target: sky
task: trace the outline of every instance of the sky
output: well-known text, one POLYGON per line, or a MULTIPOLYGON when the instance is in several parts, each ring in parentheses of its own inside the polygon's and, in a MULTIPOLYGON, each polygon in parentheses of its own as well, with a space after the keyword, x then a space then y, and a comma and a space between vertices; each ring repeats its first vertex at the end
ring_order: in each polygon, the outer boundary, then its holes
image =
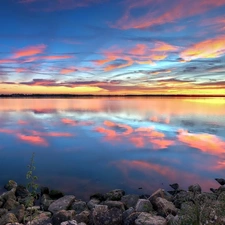
POLYGON ((0 40, 0 94, 22 93, 27 94, 94 94, 98 95, 107 94, 195 94, 225 95, 225 0, 107 0, 1 0, 0 5, 0 17, 1 21, 0 40))

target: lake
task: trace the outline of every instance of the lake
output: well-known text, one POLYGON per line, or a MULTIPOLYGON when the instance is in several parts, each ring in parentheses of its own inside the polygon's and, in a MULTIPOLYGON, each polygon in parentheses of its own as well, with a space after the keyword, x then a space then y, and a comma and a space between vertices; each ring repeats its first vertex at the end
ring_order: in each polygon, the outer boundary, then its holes
POLYGON ((89 195, 98 192, 105 192, 117 188, 125 189, 126 193, 149 194, 159 188, 170 190, 169 184, 177 182, 185 189, 191 184, 199 183, 206 192, 211 187, 219 187, 214 178, 219 177, 225 178, 225 98, 102 98, 79 98, 77 99, 0 99, 0 190, 3 191, 3 186, 10 178, 21 184, 26 184, 26 172, 32 153, 35 152, 35 173, 38 177, 38 184, 61 190, 67 193, 74 194, 79 198, 88 199, 89 195))

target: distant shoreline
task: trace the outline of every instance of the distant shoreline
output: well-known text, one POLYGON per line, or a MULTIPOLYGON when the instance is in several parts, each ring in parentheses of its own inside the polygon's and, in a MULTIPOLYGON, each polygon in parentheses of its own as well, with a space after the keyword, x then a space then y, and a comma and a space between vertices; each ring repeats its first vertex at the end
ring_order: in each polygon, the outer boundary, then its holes
POLYGON ((0 94, 0 98, 138 98, 142 97, 147 98, 225 98, 225 95, 90 95, 83 95, 63 94, 20 94, 9 94, 11 95, 0 94))

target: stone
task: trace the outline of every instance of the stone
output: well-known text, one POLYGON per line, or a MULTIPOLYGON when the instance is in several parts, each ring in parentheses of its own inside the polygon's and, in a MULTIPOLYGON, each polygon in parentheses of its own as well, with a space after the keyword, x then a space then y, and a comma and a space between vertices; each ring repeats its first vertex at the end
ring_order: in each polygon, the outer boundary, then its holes
POLYGON ((12 189, 17 187, 18 186, 16 182, 12 180, 7 181, 9 182, 3 187, 8 191, 10 191, 12 189))
POLYGON ((201 188, 199 184, 193 184, 195 185, 190 185, 188 188, 189 191, 194 193, 195 194, 200 194, 202 192, 201 188))
POLYGON ((76 210, 74 211, 78 214, 82 212, 83 211, 88 209, 86 202, 82 201, 78 200, 80 201, 76 201, 72 204, 71 209, 76 210))
POLYGON ((82 222, 80 223, 77 224, 79 225, 88 225, 86 223, 82 222))
POLYGON ((33 196, 28 196, 24 198, 18 197, 18 202, 21 204, 25 205, 25 207, 31 207, 35 204, 34 203, 35 200, 33 196))
MULTIPOLYGON (((41 197, 44 193, 45 194, 49 195, 49 188, 47 187, 42 186, 40 187, 41 197)), ((62 195, 62 197, 63 197, 63 196, 62 195)))
POLYGON ((29 195, 29 192, 26 187, 22 185, 18 185, 16 189, 15 195, 18 197, 25 198, 29 195))
POLYGON ((75 220, 79 223, 83 222, 87 224, 89 224, 90 220, 90 211, 86 210, 80 213, 75 215, 75 220))
POLYGON ((51 218, 47 217, 39 217, 41 218, 36 218, 31 221, 28 222, 27 225, 52 225, 51 220, 51 218))
POLYGON ((0 208, 4 205, 4 201, 0 199, 0 208))
POLYGON ((53 225, 59 225, 63 222, 67 221, 74 220, 75 216, 75 211, 73 210, 65 211, 67 210, 62 210, 60 211, 59 211, 54 214, 53 213, 52 221, 53 225))
POLYGON ((87 205, 90 210, 94 208, 94 207, 100 203, 100 200, 98 199, 91 199, 87 204, 87 205))
POLYGON ((125 206, 126 210, 127 209, 131 207, 135 207, 135 204, 136 206, 138 199, 139 201, 139 196, 137 195, 124 195, 123 197, 122 195, 121 201, 125 206))
POLYGON ((104 195, 100 193, 96 193, 92 195, 91 194, 90 199, 97 199, 101 202, 106 200, 104 195))
POLYGON ((16 200, 9 198, 5 203, 3 206, 3 208, 10 210, 11 210, 17 207, 19 204, 16 200))
POLYGON ((159 197, 158 197, 155 202, 155 203, 157 210, 158 214, 162 216, 167 216, 169 214, 176 215, 178 211, 178 210, 172 202, 170 202, 163 198, 159 197))
POLYGON ((122 217, 122 218, 124 222, 126 218, 134 212, 135 212, 134 208, 132 207, 130 207, 130 208, 123 212, 122 217))
POLYGON ((45 211, 47 211, 49 207, 55 200, 52 200, 49 195, 45 194, 43 194, 41 198, 41 209, 45 211))
POLYGON ((12 190, 3 193, 0 197, 1 201, 5 202, 6 201, 9 199, 11 199, 16 200, 16 196, 15 195, 16 189, 14 188, 10 189, 12 190))
POLYGON ((66 221, 61 223, 61 225, 78 225, 77 221, 76 220, 72 220, 70 221, 66 221))
POLYGON ((135 207, 136 212, 149 212, 153 210, 153 207, 150 201, 146 199, 139 199, 135 207))
POLYGON ((7 213, 1 217, 0 220, 0 225, 4 225, 8 223, 18 223, 18 221, 16 217, 13 213, 7 213))
POLYGON ((91 218, 91 222, 95 225, 121 225, 122 223, 122 211, 117 208, 107 209, 109 208, 105 205, 96 205, 94 209, 92 211, 91 218))
POLYGON ((0 218, 5 214, 9 211, 8 210, 3 208, 0 208, 0 218))
POLYGON ((173 202, 176 208, 181 208, 181 204, 187 201, 189 201, 193 200, 194 197, 194 193, 192 192, 182 191, 178 193, 173 197, 173 202))
POLYGON ((141 213, 135 221, 135 225, 167 225, 167 223, 166 219, 160 216, 156 216, 149 213, 142 212, 144 213, 141 213))
POLYGON ((20 222, 21 223, 23 221, 25 213, 25 206, 24 205, 20 205, 18 206, 9 212, 12 212, 16 217, 19 223, 20 222))
POLYGON ((116 201, 120 201, 122 197, 123 196, 125 195, 125 191, 120 189, 117 189, 113 190, 105 194, 105 198, 108 200, 116 201))
POLYGON ((101 204, 106 205, 107 205, 109 209, 113 208, 117 208, 123 210, 121 211, 125 211, 125 209, 124 204, 120 201, 106 201, 101 204))
POLYGON ((64 196, 64 193, 58 190, 51 190, 49 193, 50 198, 54 200, 58 199, 64 196))
POLYGON ((154 206, 156 198, 159 197, 164 198, 170 201, 172 200, 172 196, 170 196, 167 192, 166 193, 164 189, 159 189, 153 193, 149 198, 150 201, 153 205, 154 206))
POLYGON ((123 225, 135 225, 135 221, 141 213, 142 212, 135 212, 131 213, 124 221, 123 219, 123 225))
POLYGON ((75 200, 75 196, 73 195, 67 195, 63 197, 62 197, 50 204, 49 208, 47 209, 54 214, 55 213, 58 211, 62 210, 66 210, 69 209, 75 200))

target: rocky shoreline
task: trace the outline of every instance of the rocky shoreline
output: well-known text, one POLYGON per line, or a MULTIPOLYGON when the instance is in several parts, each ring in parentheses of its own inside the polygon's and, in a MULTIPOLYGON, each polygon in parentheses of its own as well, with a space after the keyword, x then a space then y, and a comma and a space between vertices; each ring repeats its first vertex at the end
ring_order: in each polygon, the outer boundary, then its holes
POLYGON ((97 193, 90 196, 90 200, 87 202, 77 199, 74 195, 64 195, 61 191, 51 190, 47 187, 41 187, 39 199, 35 200, 25 186, 19 185, 14 181, 10 180, 5 186, 6 191, 0 197, 0 225, 20 225, 24 224, 31 225, 160 225, 205 224, 209 225, 214 224, 222 225, 225 224, 225 188, 222 184, 217 190, 213 189, 212 193, 202 192, 200 185, 197 184, 189 186, 188 190, 180 190, 178 185, 174 185, 174 190, 168 192, 162 189, 158 189, 150 196, 126 195, 124 191, 120 189, 113 190, 104 194, 97 193), (35 206, 35 201, 39 203, 38 206, 35 206))

